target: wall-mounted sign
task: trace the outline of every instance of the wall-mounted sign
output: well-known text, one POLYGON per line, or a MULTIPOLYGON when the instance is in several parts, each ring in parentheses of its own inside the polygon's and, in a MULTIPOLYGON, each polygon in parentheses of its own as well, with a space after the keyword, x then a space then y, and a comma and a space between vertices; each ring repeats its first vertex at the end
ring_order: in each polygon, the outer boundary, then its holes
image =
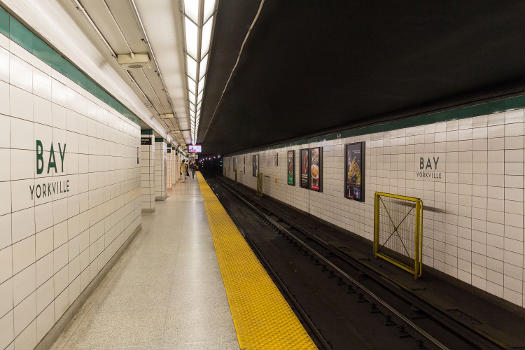
POLYGON ((364 185, 365 175, 365 142, 360 142, 356 143, 348 144, 345 147, 345 182, 344 197, 358 201, 364 201, 365 199, 364 185))
MULTIPOLYGON (((47 176, 49 174, 58 174, 64 172, 64 164, 66 153, 67 144, 58 142, 56 149, 52 141, 50 145, 49 152, 44 153, 44 146, 41 140, 37 139, 35 148, 36 154, 36 167, 37 175, 43 174, 47 176)), ((51 181, 46 182, 44 181, 40 183, 36 181, 34 185, 29 185, 29 191, 32 200, 41 198, 50 197, 56 194, 66 193, 70 191, 70 183, 68 178, 63 180, 51 181)))
POLYGON ((201 153, 202 149, 201 145, 188 145, 188 152, 193 153, 201 153))
POLYGON ((295 150, 291 150, 287 152, 287 181, 288 185, 296 186, 295 185, 295 150))
POLYGON ((309 188, 309 149, 301 149, 300 152, 300 187, 305 188, 309 188))
POLYGON ((167 148, 167 153, 171 153, 171 148, 167 148))
POLYGON ((141 137, 141 145, 152 145, 152 138, 150 137, 141 137))
POLYGON ((440 160, 440 156, 432 155, 419 155, 416 159, 417 164, 416 165, 416 179, 421 180, 428 180, 437 182, 444 181, 444 177, 441 171, 441 165, 444 160, 440 160))
POLYGON ((310 182, 310 189, 316 191, 322 191, 322 147, 310 148, 310 174, 309 178, 310 182))
POLYGON ((252 158, 252 176, 256 177, 259 171, 259 155, 253 155, 252 158))

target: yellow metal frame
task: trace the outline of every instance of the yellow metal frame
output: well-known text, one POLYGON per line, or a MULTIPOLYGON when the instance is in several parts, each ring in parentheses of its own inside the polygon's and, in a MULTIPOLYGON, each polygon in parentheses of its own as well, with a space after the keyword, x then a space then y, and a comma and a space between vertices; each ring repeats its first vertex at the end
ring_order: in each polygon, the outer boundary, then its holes
POLYGON ((256 192, 257 196, 262 197, 263 195, 263 173, 259 172, 257 175, 257 190, 256 192))
POLYGON ((418 198, 381 192, 376 192, 374 199, 374 241, 373 248, 375 256, 385 260, 402 269, 413 274, 415 279, 416 279, 422 275, 422 252, 423 230, 423 204, 422 200, 418 198), (388 197, 406 201, 414 202, 416 205, 414 237, 415 246, 414 259, 414 266, 412 267, 392 257, 378 251, 379 249, 379 203, 380 197, 388 197))

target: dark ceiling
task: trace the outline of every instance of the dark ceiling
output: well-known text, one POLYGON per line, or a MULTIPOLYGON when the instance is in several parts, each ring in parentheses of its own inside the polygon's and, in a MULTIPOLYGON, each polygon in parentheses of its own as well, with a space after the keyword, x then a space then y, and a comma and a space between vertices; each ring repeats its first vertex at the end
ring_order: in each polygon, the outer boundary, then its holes
POLYGON ((259 18, 246 44, 241 60, 221 102, 217 104, 247 31, 261 2, 248 0, 220 0, 198 139, 204 146, 206 152, 228 153, 289 139, 436 109, 524 91, 525 16, 524 1, 348 1, 266 0, 259 18), (217 112, 209 123, 216 108, 217 112))

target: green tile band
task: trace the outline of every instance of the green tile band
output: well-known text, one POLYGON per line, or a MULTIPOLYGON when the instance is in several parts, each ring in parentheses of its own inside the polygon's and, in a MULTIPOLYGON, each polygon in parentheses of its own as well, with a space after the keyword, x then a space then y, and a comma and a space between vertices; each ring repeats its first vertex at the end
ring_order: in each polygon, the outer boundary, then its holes
POLYGON ((0 33, 11 39, 32 54, 65 76, 120 113, 139 126, 139 117, 126 107, 102 87, 57 51, 41 39, 37 34, 8 13, 4 8, 0 7, 0 33))
POLYGON ((144 129, 146 130, 141 130, 141 134, 144 135, 153 135, 153 130, 151 129, 144 129))
POLYGON ((455 108, 442 111, 412 116, 396 120, 359 127, 347 129, 318 136, 299 139, 288 143, 282 143, 255 148, 245 150, 228 154, 225 156, 232 156, 255 152, 261 152, 269 150, 287 147, 297 146, 310 143, 326 141, 337 139, 395 130, 417 126, 425 125, 452 120, 456 120, 491 114, 525 107, 525 95, 516 96, 484 102, 478 104, 455 108))
POLYGON ((164 142, 164 138, 157 138, 156 136, 155 141, 156 142, 164 142))

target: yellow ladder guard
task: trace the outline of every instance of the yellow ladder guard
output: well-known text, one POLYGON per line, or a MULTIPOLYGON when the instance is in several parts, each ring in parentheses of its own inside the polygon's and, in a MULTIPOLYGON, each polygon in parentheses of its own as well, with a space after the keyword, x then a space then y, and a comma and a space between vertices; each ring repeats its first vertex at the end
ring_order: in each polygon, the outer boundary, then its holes
POLYGON ((263 173, 259 172, 257 175, 257 188, 256 192, 257 196, 262 197, 263 195, 263 173))
POLYGON ((375 256, 383 259, 413 274, 415 279, 421 276, 422 272, 422 249, 423 215, 423 204, 422 200, 418 198, 379 192, 376 192, 374 203, 374 243, 373 247, 375 256))

